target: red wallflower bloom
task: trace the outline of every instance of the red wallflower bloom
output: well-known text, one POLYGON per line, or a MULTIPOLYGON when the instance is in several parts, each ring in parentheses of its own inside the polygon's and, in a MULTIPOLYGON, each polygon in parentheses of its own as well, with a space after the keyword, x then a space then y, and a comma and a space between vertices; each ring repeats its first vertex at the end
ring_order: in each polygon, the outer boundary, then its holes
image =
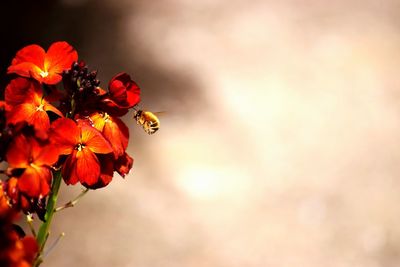
POLYGON ((102 100, 106 105, 106 109, 109 113, 121 116, 127 113, 129 108, 131 108, 140 102, 140 90, 139 86, 135 83, 127 73, 119 73, 113 77, 110 81, 108 86, 109 92, 108 97, 102 100))
POLYGON ((32 213, 30 214, 36 213, 40 219, 44 220, 43 218, 45 210, 45 198, 35 198, 27 196, 26 194, 20 191, 18 186, 19 178, 15 177, 11 177, 4 182, 4 190, 8 198, 9 204, 15 209, 19 211, 23 211, 25 213, 32 213))
POLYGON ((24 77, 31 77, 42 83, 51 84, 56 84, 62 80, 61 74, 65 70, 70 69, 73 62, 77 61, 78 55, 74 48, 66 42, 56 42, 51 45, 46 53, 44 49, 37 45, 29 45, 18 51, 15 57, 12 61, 11 65, 8 69, 8 73, 15 73, 24 77))
POLYGON ((100 180, 101 171, 100 162, 96 154, 107 154, 113 152, 112 146, 108 142, 97 129, 82 121, 77 124, 75 121, 65 118, 60 118, 53 122, 51 128, 50 138, 60 149, 60 154, 69 155, 66 160, 62 168, 62 174, 64 179, 67 184, 75 184, 79 181, 84 185, 90 187, 96 184, 100 180))
POLYGON ((8 204, 7 196, 5 195, 2 182, 0 180, 0 266, 5 267, 30 267, 32 264, 38 250, 38 245, 36 241, 33 237, 21 237, 15 229, 12 223, 16 219, 17 211, 8 204))
POLYGON ((5 267, 31 267, 34 260, 38 251, 38 245, 34 237, 28 236, 21 238, 17 232, 13 229, 10 226, 7 230, 3 230, 4 232, 0 234, 2 238, 2 243, 0 253, 0 266, 5 267))
POLYGON ((114 158, 101 158, 102 163, 101 165, 109 172, 111 169, 111 178, 114 170, 116 171, 123 177, 128 174, 133 164, 133 160, 125 151, 128 145, 129 135, 129 130, 127 126, 119 118, 113 117, 105 113, 94 113, 89 117, 95 128, 102 132, 103 136, 109 141, 113 149, 114 153, 114 158))
POLYGON ((7 114, 7 123, 14 124, 24 121, 31 125, 33 125, 35 129, 45 131, 50 127, 50 120, 47 112, 50 111, 55 113, 62 118, 63 115, 59 110, 53 106, 43 97, 43 93, 40 84, 34 81, 22 77, 18 77, 10 82, 7 86, 5 92, 5 99, 10 111, 7 114))
POLYGON ((127 126, 118 118, 110 116, 106 113, 100 113, 96 112, 90 116, 90 120, 93 122, 93 126, 100 131, 103 135, 110 143, 113 149, 115 157, 116 158, 124 154, 126 149, 128 145, 129 135, 129 130, 127 126))
POLYGON ((4 184, 4 188, 2 189, 6 192, 8 199, 8 200, 12 206, 18 209, 28 212, 32 211, 30 203, 28 199, 22 194, 20 194, 18 187, 18 178, 14 177, 10 177, 4 184))
POLYGON ((9 166, 10 173, 14 171, 12 170, 22 169, 23 173, 18 177, 18 189, 30 197, 37 198, 45 196, 49 193, 52 175, 50 167, 58 160, 58 149, 52 145, 46 145, 40 144, 34 137, 27 137, 21 134, 13 139, 8 148, 6 156, 9 166))

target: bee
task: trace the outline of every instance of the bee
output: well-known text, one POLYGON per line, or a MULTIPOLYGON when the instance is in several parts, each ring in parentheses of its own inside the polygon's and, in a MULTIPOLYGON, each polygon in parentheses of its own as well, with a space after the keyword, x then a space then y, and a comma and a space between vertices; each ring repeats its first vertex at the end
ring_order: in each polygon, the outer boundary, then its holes
POLYGON ((149 111, 138 110, 135 112, 134 119, 136 120, 137 124, 141 125, 145 132, 150 135, 155 133, 155 132, 159 130, 160 126, 160 121, 157 116, 153 113, 149 111))

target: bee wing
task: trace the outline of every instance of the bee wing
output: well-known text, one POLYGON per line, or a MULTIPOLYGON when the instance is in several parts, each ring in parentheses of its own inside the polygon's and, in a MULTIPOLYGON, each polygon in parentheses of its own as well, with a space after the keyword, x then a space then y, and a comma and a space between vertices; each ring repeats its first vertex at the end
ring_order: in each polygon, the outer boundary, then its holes
POLYGON ((159 111, 157 112, 153 112, 153 114, 155 114, 157 116, 163 116, 168 112, 166 111, 159 111))

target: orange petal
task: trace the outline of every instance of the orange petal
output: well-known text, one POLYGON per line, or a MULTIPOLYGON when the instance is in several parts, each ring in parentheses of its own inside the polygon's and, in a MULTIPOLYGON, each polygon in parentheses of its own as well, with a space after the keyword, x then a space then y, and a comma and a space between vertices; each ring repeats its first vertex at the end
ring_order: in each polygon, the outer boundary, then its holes
POLYGON ((85 183, 82 184, 85 186, 91 189, 97 189, 103 187, 107 185, 112 181, 114 169, 113 163, 113 156, 112 154, 108 154, 104 155, 105 154, 98 154, 97 157, 100 163, 100 174, 98 179, 96 183, 92 185, 89 185, 85 183))
POLYGON ((43 109, 46 111, 50 111, 56 114, 61 117, 63 117, 63 116, 62 112, 57 109, 57 108, 50 104, 45 100, 42 100, 43 105, 44 105, 43 109))
POLYGON ((59 155, 59 151, 60 151, 56 145, 51 144, 41 145, 33 138, 29 138, 27 139, 31 145, 31 154, 33 163, 38 166, 51 166, 56 162, 57 162, 59 155))
POLYGON ((77 169, 76 164, 77 166, 77 160, 76 155, 78 151, 77 150, 73 150, 71 154, 71 155, 68 156, 62 168, 62 176, 64 180, 67 185, 72 184, 72 185, 76 184, 79 180, 78 174, 77 173, 77 169))
POLYGON ((97 188, 106 186, 107 185, 110 183, 113 177, 114 169, 113 159, 111 154, 107 154, 109 155, 101 155, 99 158, 99 159, 101 163, 101 173, 100 178, 98 183, 97 188))
POLYGON ((60 154, 66 155, 70 154, 76 145, 80 143, 80 129, 74 121, 70 119, 66 118, 60 118, 56 120, 51 124, 50 140, 56 145, 57 145, 60 150, 60 154))
POLYGON ((124 177, 128 174, 132 167, 133 163, 134 160, 126 153, 125 154, 119 157, 115 163, 114 167, 117 172, 123 177, 124 177))
POLYGON ((70 69, 72 63, 78 59, 78 55, 75 49, 70 45, 66 42, 56 42, 51 45, 46 54, 44 64, 45 69, 50 73, 61 74, 65 70, 70 69))
POLYGON ((37 168, 29 167, 25 169, 25 170, 21 177, 18 180, 18 187, 20 191, 25 193, 31 197, 37 197, 46 196, 50 190, 51 172, 49 168, 45 167, 37 168))
POLYGON ((31 125, 36 129, 46 131, 50 126, 50 122, 49 118, 47 114, 44 110, 37 110, 37 106, 32 103, 27 103, 16 106, 8 113, 7 122, 11 124, 16 124, 20 122, 24 121, 31 125))
POLYGON ((93 125, 93 127, 102 132, 104 127, 105 123, 104 115, 98 112, 96 112, 90 116, 90 120, 92 121, 93 125))
POLYGON ((104 127, 103 134, 108 141, 109 141, 112 146, 114 153, 116 157, 123 155, 128 145, 129 135, 129 130, 125 124, 118 118, 111 117, 107 122, 104 127))
POLYGON ((32 71, 35 72, 39 69, 43 69, 45 57, 45 52, 43 48, 37 45, 29 45, 18 51, 16 55, 12 61, 11 65, 8 69, 8 73, 16 73, 19 75, 26 77, 30 77, 32 71))
POLYGON ((98 130, 93 127, 86 124, 81 124, 81 142, 87 146, 92 152, 96 153, 105 154, 110 153, 113 151, 111 146, 109 143, 98 130))
MULTIPOLYGON (((17 106, 15 105, 22 104, 27 99, 32 99, 34 98, 34 94, 40 92, 35 88, 40 86, 38 86, 38 84, 29 79, 20 77, 17 78, 12 80, 7 86, 5 90, 5 100, 8 105, 17 106)), ((40 90, 42 89, 38 88, 40 90)))
POLYGON ((12 142, 9 146, 7 151, 6 158, 11 168, 26 168, 29 164, 29 162, 31 154, 31 146, 24 135, 20 135, 16 137, 15 137, 12 142))
POLYGON ((81 151, 78 151, 76 154, 77 161, 76 164, 76 172, 79 178, 80 182, 88 185, 92 185, 96 184, 99 178, 100 174, 100 168, 99 161, 95 154, 91 151, 86 148, 81 151))
POLYGON ((31 236, 27 236, 23 238, 22 241, 23 244, 25 257, 24 258, 29 262, 33 262, 39 249, 39 247, 37 243, 35 238, 31 236))
POLYGON ((24 62, 31 62, 40 67, 43 67, 44 59, 46 54, 43 48, 38 45, 34 44, 33 45, 29 45, 23 48, 18 51, 15 57, 12 61, 12 65, 18 64, 24 62))
MULTIPOLYGON (((59 74, 54 72, 48 72, 48 75, 45 77, 43 77, 35 78, 42 82, 46 84, 53 85, 57 84, 58 83, 62 80, 62 76, 59 74)), ((60 74, 61 72, 62 72, 61 70, 60 74)))

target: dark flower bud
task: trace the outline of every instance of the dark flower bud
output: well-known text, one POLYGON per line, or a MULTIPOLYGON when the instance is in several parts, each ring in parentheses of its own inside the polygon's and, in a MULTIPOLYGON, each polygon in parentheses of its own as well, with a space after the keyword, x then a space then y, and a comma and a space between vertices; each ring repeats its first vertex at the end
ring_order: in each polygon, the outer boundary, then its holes
POLYGON ((92 71, 90 72, 89 77, 93 79, 96 78, 97 74, 97 70, 92 71))

